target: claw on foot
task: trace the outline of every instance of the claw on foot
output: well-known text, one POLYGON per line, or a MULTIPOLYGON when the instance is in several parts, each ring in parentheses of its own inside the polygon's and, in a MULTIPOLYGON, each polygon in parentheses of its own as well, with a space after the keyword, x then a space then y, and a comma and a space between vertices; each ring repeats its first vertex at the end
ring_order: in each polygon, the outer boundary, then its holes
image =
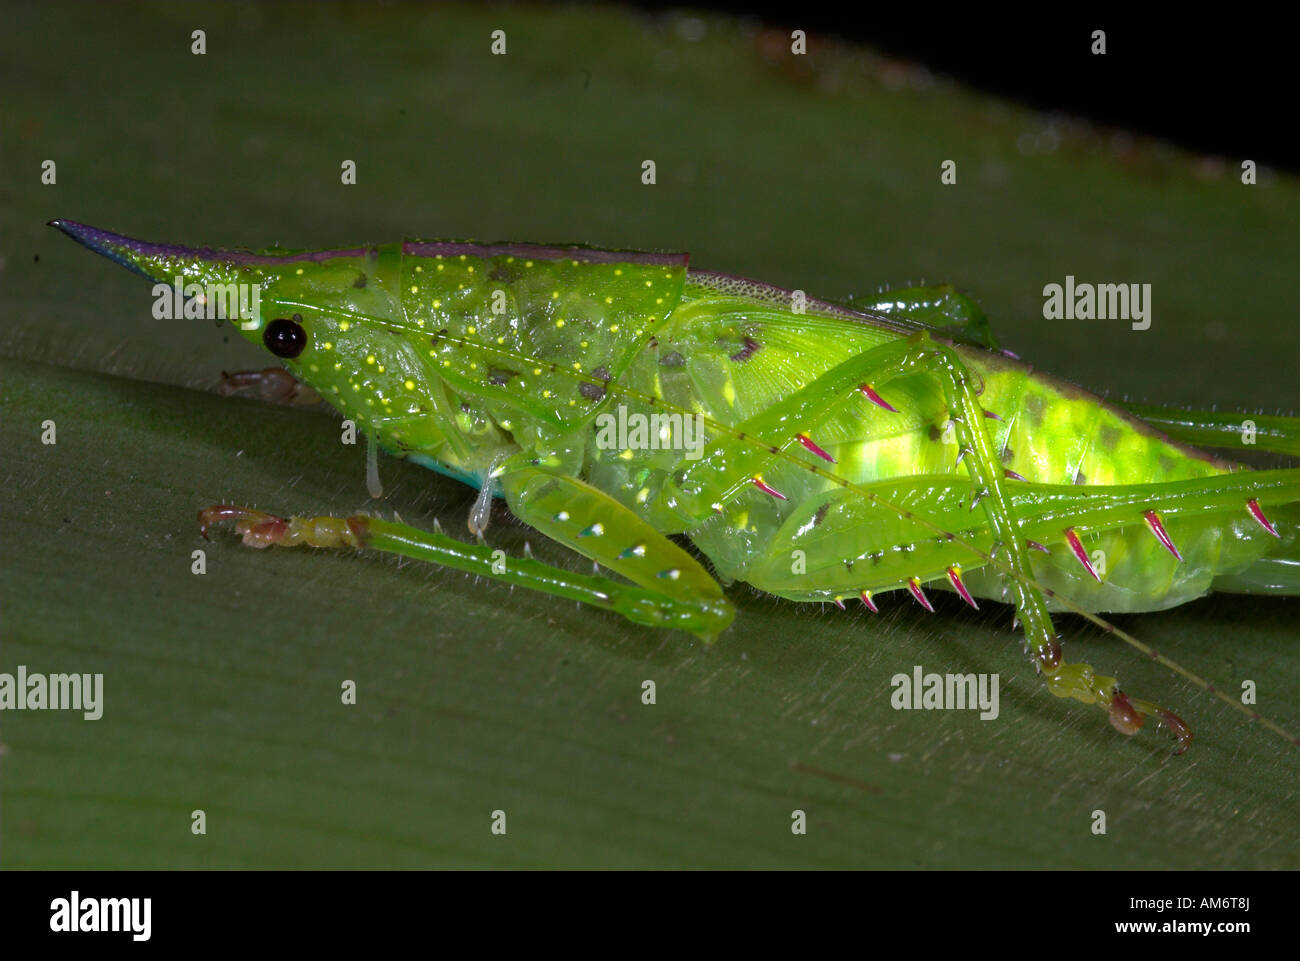
POLYGON ((233 520, 244 545, 260 549, 272 546, 294 547, 304 544, 323 548, 346 547, 364 547, 366 542, 368 518, 357 514, 348 518, 328 517, 303 518, 293 517, 287 519, 262 511, 230 505, 216 505, 197 512, 201 535, 208 540, 208 528, 219 521, 233 520))
POLYGON ((1177 741, 1177 746, 1174 752, 1175 755, 1180 755, 1186 751, 1193 738, 1193 733, 1184 721, 1176 715, 1169 711, 1157 708, 1156 715, 1163 724, 1175 737, 1177 741))
POLYGON ((245 545, 259 549, 271 546, 283 538, 289 528, 289 522, 282 518, 262 511, 230 505, 217 505, 201 510, 198 514, 201 535, 209 541, 208 528, 217 521, 232 520, 245 545))
POLYGON ((1131 736, 1137 733, 1143 727, 1143 715, 1136 709, 1127 695, 1117 689, 1114 691, 1108 711, 1110 721, 1113 727, 1121 733, 1131 736))

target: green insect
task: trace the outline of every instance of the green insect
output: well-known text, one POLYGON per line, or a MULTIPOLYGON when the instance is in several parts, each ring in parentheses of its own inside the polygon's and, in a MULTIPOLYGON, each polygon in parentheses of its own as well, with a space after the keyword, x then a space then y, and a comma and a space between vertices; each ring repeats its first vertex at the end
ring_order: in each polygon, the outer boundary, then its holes
MULTIPOLYGON (((229 385, 283 396, 307 385, 370 436, 372 494, 377 446, 480 488, 469 522, 478 544, 370 516, 290 518, 223 504, 199 512, 203 534, 217 520, 232 520, 247 545, 363 548, 416 558, 611 610, 638 624, 681 629, 711 642, 731 623, 735 611, 719 583, 742 580, 773 595, 804 602, 859 600, 873 613, 883 592, 903 590, 929 611, 926 586, 952 590, 973 608, 981 597, 1013 603, 1029 654, 1053 694, 1103 707, 1116 729, 1132 735, 1152 716, 1186 748, 1192 732, 1176 714, 1123 693, 1115 679, 1063 659, 1051 612, 1078 613, 1291 740, 1297 739, 1095 614, 1162 610, 1214 591, 1300 595, 1300 468, 1251 471, 1188 446, 1238 443, 1245 415, 1117 406, 1037 371, 997 347, 981 309, 949 287, 906 289, 846 307, 734 276, 688 269, 686 256, 556 247, 416 241, 324 251, 222 251, 145 243, 68 221, 52 222, 79 243, 187 296, 191 305, 246 295, 239 330, 283 361, 286 369, 239 375, 229 385), (525 557, 505 560, 481 541, 494 494, 522 520, 626 580, 574 573, 525 557), (711 562, 713 574, 672 537, 683 534, 711 562)), ((1300 418, 1252 416, 1258 449, 1300 455, 1300 418)))

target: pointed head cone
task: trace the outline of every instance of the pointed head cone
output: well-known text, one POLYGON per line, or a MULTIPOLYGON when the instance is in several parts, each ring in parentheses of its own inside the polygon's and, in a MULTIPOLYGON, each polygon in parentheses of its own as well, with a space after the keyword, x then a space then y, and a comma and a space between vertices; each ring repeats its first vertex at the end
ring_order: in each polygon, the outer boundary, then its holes
POLYGON ((369 247, 335 250, 230 250, 145 242, 73 221, 55 220, 49 223, 91 250, 155 282, 153 315, 158 319, 217 317, 239 320, 238 330, 250 340, 260 340, 264 311, 269 319, 311 306, 390 315, 395 308, 391 297, 374 284, 367 290, 356 280, 373 270, 379 249, 369 247))

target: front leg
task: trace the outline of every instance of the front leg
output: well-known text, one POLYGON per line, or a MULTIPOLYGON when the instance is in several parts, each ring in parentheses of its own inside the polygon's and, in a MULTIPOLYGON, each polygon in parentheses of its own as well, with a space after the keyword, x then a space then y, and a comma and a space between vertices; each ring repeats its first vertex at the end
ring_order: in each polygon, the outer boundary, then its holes
POLYGON ((572 600, 619 614, 638 624, 686 630, 709 642, 730 624, 735 612, 715 581, 689 554, 625 507, 575 478, 532 469, 505 475, 503 481, 512 510, 550 536, 634 581, 631 585, 598 575, 582 575, 528 558, 508 558, 485 544, 468 544, 447 535, 365 515, 284 518, 258 510, 217 504, 198 513, 203 537, 212 524, 232 520, 245 545, 257 548, 302 546, 372 550, 420 560, 572 600))
POLYGON ((265 401, 293 406, 310 406, 321 402, 321 397, 314 389, 297 379, 287 370, 277 367, 270 367, 257 371, 240 371, 233 373, 224 372, 217 391, 223 396, 230 396, 239 393, 246 393, 265 401))

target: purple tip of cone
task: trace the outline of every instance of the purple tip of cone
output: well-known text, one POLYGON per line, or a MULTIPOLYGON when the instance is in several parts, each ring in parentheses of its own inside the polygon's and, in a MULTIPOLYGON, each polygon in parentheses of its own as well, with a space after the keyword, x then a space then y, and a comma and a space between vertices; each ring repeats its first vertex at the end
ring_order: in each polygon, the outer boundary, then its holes
POLYGON ((87 248, 151 279, 155 279, 127 257, 128 253, 147 258, 174 258, 215 261, 232 264, 252 266, 325 261, 337 258, 351 258, 367 256, 373 248, 364 247, 335 250, 303 251, 281 254, 264 254, 249 251, 150 243, 72 221, 56 219, 48 222, 87 248))

